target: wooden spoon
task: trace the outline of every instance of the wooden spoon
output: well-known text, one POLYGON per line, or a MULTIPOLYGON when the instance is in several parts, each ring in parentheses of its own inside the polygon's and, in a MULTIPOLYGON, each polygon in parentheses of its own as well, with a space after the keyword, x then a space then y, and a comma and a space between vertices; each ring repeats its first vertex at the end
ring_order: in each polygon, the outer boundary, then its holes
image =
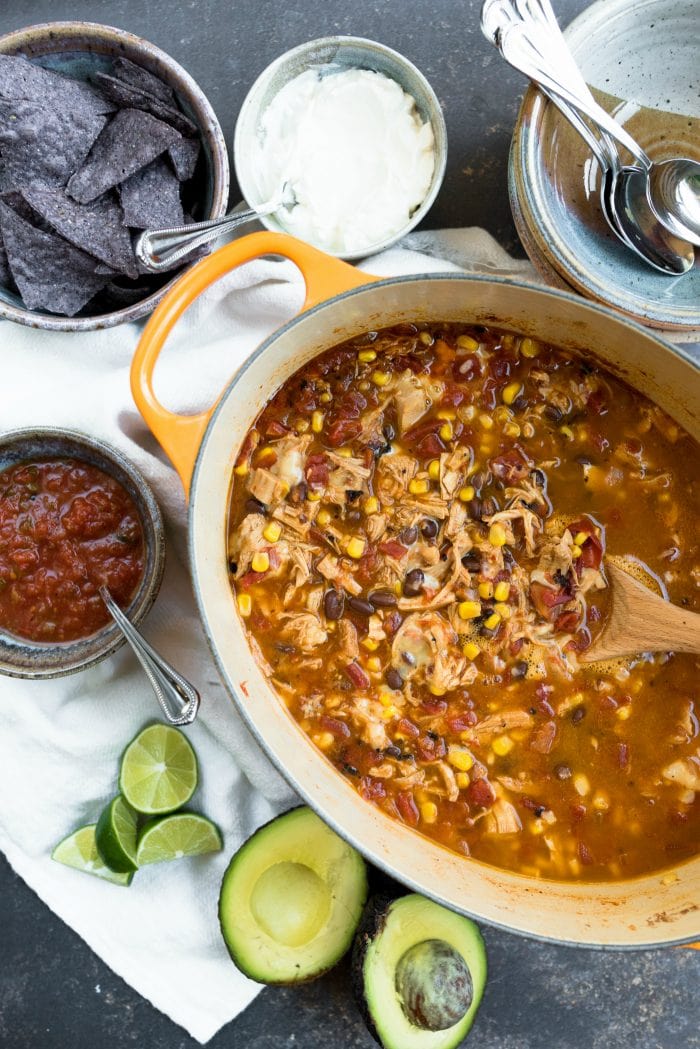
POLYGON ((700 615, 672 604, 640 583, 629 574, 610 562, 606 562, 605 569, 611 588, 611 603, 609 613, 600 633, 579 659, 583 662, 599 661, 646 652, 671 651, 700 653, 700 615))

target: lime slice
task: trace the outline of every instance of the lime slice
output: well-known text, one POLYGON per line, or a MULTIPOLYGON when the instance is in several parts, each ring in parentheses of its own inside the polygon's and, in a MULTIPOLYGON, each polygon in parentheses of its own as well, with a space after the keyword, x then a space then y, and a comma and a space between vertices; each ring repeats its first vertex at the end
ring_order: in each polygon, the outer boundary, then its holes
POLYGON ((198 773, 196 756, 191 746, 183 734, 175 728, 161 724, 154 724, 141 731, 127 747, 122 759, 119 785, 121 793, 128 803, 138 812, 149 815, 170 813, 183 805, 192 797, 197 785, 198 773))
POLYGON ((95 831, 95 837, 97 849, 102 859, 114 872, 127 872, 137 870, 136 858, 137 834, 137 815, 120 794, 109 803, 100 816, 95 831))
POLYGON ((61 841, 55 848, 52 854, 52 859, 62 864, 120 885, 128 886, 133 878, 133 871, 126 873, 121 873, 113 871, 104 864, 97 850, 95 838, 95 824, 82 827, 61 841))
POLYGON ((139 867, 152 863, 164 862, 198 854, 222 850, 222 839, 218 827, 205 817, 189 812, 152 819, 143 827, 139 839, 136 859, 139 867))

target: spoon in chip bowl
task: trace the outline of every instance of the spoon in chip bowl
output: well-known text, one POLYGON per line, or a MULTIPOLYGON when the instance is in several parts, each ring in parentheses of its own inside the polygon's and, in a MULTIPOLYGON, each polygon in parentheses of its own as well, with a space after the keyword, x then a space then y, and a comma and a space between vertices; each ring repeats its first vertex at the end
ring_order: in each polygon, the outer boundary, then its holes
POLYGON ((611 589, 611 605, 601 631, 588 649, 578 657, 581 662, 597 662, 641 653, 666 651, 700 653, 700 615, 673 604, 638 581, 617 565, 606 561, 605 570, 611 589))
POLYGON ((151 684, 164 715, 170 724, 181 726, 192 723, 197 715, 200 703, 200 696, 196 688, 174 669, 163 657, 158 654, 133 625, 114 600, 106 587, 100 586, 99 593, 107 609, 141 664, 151 684))
POLYGON ((168 269, 195 250, 261 216, 273 214, 283 208, 290 210, 298 203, 294 190, 290 182, 286 181, 282 186, 280 193, 270 200, 239 212, 231 211, 220 218, 171 228, 146 230, 138 238, 134 248, 137 259, 151 272, 160 272, 168 269))

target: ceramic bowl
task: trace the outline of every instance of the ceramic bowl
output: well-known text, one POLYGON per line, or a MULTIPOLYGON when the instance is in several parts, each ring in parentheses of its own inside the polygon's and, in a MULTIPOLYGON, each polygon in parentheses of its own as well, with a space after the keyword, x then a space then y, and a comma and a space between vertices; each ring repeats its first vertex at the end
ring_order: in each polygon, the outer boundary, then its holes
MULTIPOLYGON (((0 53, 23 56, 43 66, 79 79, 87 79, 96 72, 110 72, 112 59, 123 56, 152 73, 173 89, 184 112, 199 128, 202 144, 202 152, 193 178, 188 184, 184 204, 197 220, 220 217, 227 209, 230 177, 227 150, 220 126, 210 103, 193 78, 170 56, 144 39, 120 29, 89 22, 69 21, 38 24, 0 36, 0 53)), ((0 316, 34 327, 48 330, 81 331, 100 329, 135 320, 150 313, 181 273, 181 269, 173 276, 166 276, 162 286, 140 301, 107 313, 70 317, 27 309, 16 294, 0 287, 0 316)))
MULTIPOLYGON (((599 172, 584 143, 536 88, 527 90, 516 125, 510 157, 509 188, 516 225, 530 258, 545 278, 570 287, 587 296, 677 337, 697 338, 700 334, 700 265, 681 277, 668 277, 649 268, 616 238, 605 222, 598 202, 599 172)), ((700 104, 697 91, 697 57, 700 52, 700 0, 599 0, 575 19, 565 32, 566 39, 590 86, 608 109, 630 130, 654 159, 685 154, 700 160, 700 104)))
MULTIPOLYGON (((331 63, 342 67, 366 69, 381 73, 397 82, 415 101, 417 110, 423 122, 430 121, 434 137, 435 163, 432 180, 426 196, 405 225, 391 236, 360 252, 335 255, 348 260, 360 259, 390 247, 421 222, 434 202, 444 177, 447 155, 447 138, 445 122, 439 101, 428 81, 410 61, 397 52, 379 43, 359 37, 332 36, 307 42, 281 55, 263 71, 252 86, 241 107, 234 134, 234 165, 240 188, 246 201, 254 205, 262 202, 252 161, 253 152, 249 147, 259 136, 259 119, 278 92, 290 81, 310 68, 331 63)), ((271 231, 288 232, 274 215, 260 216, 260 221, 271 231)))
MULTIPOLYGON (((146 555, 145 571, 138 589, 129 607, 125 611, 132 623, 138 624, 150 609, 159 591, 165 564, 165 537, 160 510, 149 485, 126 457, 110 446, 83 434, 60 428, 27 428, 6 433, 0 439, 0 471, 20 462, 49 458, 71 458, 94 465, 116 479, 131 496, 137 508, 143 531, 146 555)), ((0 673, 15 677, 37 679, 63 676, 89 667, 110 655, 124 643, 122 633, 111 623, 94 634, 79 640, 63 643, 45 644, 24 640, 8 633, 0 627, 0 673)))

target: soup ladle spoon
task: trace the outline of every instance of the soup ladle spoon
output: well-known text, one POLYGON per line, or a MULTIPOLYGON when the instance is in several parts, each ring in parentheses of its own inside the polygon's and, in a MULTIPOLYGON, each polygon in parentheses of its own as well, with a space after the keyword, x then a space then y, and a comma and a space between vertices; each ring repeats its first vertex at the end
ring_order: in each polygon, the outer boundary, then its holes
POLYGON ((648 652, 670 651, 700 653, 700 615, 670 603, 663 597, 653 592, 617 565, 606 562, 605 571, 611 586, 611 605, 601 631, 587 650, 579 657, 581 662, 595 662, 648 652))

